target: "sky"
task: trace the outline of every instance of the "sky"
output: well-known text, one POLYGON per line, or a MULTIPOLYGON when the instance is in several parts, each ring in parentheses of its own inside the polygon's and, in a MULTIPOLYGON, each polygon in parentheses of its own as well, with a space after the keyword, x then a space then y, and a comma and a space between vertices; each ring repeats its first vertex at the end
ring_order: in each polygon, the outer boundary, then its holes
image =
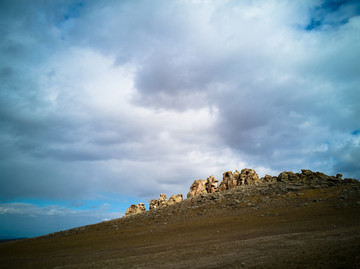
POLYGON ((75 0, 0 0, 0 237, 31 237, 120 217, 131 204, 142 202, 146 204, 161 193, 186 195, 192 182, 213 175, 221 182, 223 172, 252 168, 260 175, 277 175, 282 171, 300 172, 302 168, 323 172, 329 175, 340 173, 345 177, 360 178, 360 4, 357 0, 340 1, 316 0, 289 1, 283 0, 214 1, 188 0, 83 1, 75 0))

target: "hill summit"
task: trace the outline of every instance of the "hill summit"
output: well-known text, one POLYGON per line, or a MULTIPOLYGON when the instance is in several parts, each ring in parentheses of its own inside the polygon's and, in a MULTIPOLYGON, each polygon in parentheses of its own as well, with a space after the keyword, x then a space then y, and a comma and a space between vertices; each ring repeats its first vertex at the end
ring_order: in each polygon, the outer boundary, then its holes
MULTIPOLYGON (((330 176, 320 172, 314 172, 310 170, 302 169, 302 173, 294 173, 285 171, 276 176, 265 175, 264 177, 260 178, 254 169, 245 168, 240 171, 236 170, 235 172, 227 171, 223 173, 223 179, 221 183, 213 176, 209 176, 206 180, 198 179, 193 182, 187 195, 187 198, 195 197, 200 195, 221 192, 241 186, 251 186, 262 187, 262 189, 269 187, 276 183, 282 183, 294 185, 300 189, 301 186, 318 189, 325 188, 344 183, 358 182, 357 180, 348 178, 342 180, 342 175, 330 176)), ((158 200, 154 199, 150 200, 149 210, 168 206, 183 201, 183 194, 172 195, 169 200, 166 200, 166 194, 161 193, 158 200)), ((146 211, 145 203, 132 204, 126 211, 125 216, 141 213, 146 211)))

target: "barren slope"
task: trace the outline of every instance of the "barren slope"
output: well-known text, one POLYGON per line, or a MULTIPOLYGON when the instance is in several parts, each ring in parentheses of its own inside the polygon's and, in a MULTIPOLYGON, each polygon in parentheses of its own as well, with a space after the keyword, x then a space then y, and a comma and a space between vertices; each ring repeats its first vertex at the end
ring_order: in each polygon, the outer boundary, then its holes
POLYGON ((264 268, 360 268, 360 185, 356 182, 345 182, 332 186, 305 185, 294 182, 279 182, 260 186, 242 186, 224 192, 204 195, 188 199, 178 204, 119 219, 57 233, 42 237, 0 244, 0 268, 241 268, 245 267, 264 268))

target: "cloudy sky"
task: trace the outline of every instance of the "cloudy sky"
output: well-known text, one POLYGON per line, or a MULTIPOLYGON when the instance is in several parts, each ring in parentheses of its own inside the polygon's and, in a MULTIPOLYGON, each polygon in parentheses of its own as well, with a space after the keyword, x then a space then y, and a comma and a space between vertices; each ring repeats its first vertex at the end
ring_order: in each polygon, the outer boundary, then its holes
POLYGON ((320 171, 330 175, 341 173, 346 177, 360 178, 360 1, 290 0, 209 1, 193 0, 116 1, 38 0, 1 0, 0 8, 0 236, 35 236, 122 216, 129 204, 148 201, 161 193, 186 195, 193 180, 214 175, 221 181, 223 171, 253 167, 261 177, 267 174, 275 175, 284 170, 298 172, 303 168, 320 171))

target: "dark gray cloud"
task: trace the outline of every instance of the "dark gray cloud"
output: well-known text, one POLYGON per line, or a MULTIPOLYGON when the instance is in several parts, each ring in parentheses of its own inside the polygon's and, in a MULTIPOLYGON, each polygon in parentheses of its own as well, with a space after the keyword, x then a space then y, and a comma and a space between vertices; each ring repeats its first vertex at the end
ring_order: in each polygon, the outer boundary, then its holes
POLYGON ((249 2, 183 1, 115 1, 90 2, 46 1, 1 1, 0 74, 1 83, 0 100, 0 176, 0 198, 3 203, 23 198, 79 200, 94 199, 107 193, 121 197, 128 195, 146 201, 162 192, 186 194, 192 181, 213 174, 220 179, 223 171, 253 167, 261 174, 307 168, 331 174, 342 173, 347 177, 360 178, 360 147, 358 134, 360 111, 359 37, 360 19, 358 1, 255 1, 249 2))

